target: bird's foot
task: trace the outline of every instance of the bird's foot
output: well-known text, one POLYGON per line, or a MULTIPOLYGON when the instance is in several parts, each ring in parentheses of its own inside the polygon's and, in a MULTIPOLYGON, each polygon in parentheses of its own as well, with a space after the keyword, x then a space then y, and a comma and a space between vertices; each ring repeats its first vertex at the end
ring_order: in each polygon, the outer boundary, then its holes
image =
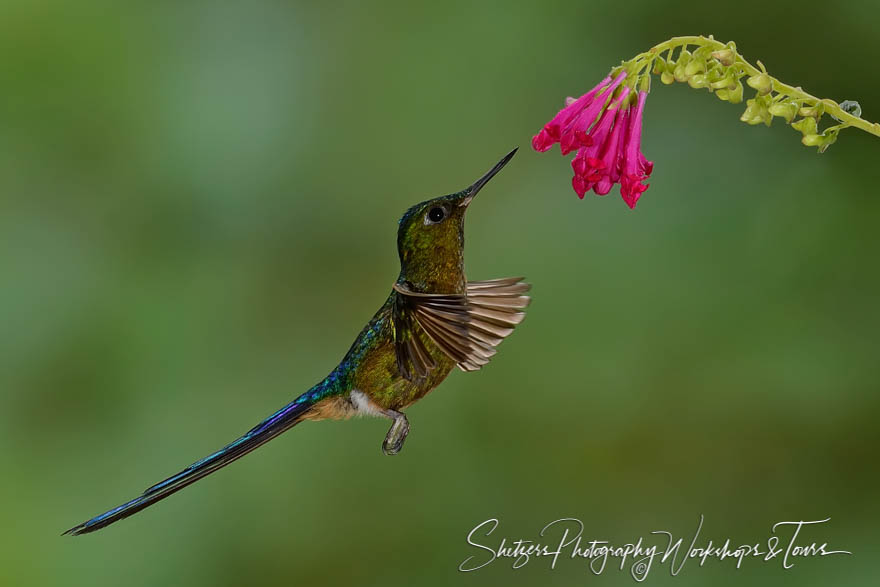
POLYGON ((393 419, 393 423, 387 434, 382 446, 383 453, 386 455, 394 455, 400 452, 402 448, 409 431, 409 424, 407 418, 403 413, 389 410, 387 415, 393 419))

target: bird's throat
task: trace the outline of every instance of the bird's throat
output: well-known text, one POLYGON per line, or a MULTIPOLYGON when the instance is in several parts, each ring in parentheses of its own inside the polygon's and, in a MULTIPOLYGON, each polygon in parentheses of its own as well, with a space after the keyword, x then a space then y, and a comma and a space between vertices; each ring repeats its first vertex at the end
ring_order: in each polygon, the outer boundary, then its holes
POLYGON ((463 255, 460 247, 449 247, 438 244, 430 249, 411 251, 401 259, 401 267, 400 280, 410 283, 415 290, 425 293, 465 293, 466 283, 463 255))

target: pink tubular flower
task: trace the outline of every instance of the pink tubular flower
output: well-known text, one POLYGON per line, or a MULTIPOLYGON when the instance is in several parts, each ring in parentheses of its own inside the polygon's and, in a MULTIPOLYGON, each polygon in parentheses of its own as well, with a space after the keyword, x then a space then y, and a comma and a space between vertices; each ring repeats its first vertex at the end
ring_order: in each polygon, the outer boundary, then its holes
POLYGON ((627 139, 623 155, 623 163, 621 173, 621 194, 624 200, 630 208, 634 208, 641 195, 650 185, 641 183, 651 174, 653 167, 653 162, 647 161, 640 149, 641 137, 641 125, 643 112, 647 95, 646 91, 639 91, 638 102, 629 127, 627 139))
POLYGON ((620 138, 625 134, 626 113, 630 109, 619 107, 629 92, 629 88, 624 88, 620 96, 613 106, 606 111, 606 115, 614 118, 613 130, 609 133, 603 145, 600 156, 601 164, 600 176, 592 190, 598 195, 607 195, 620 176, 620 163, 623 143, 620 138))
POLYGON ((598 157, 600 148, 605 144, 605 140, 612 126, 614 115, 606 111, 594 128, 590 136, 590 145, 579 149, 578 153, 572 161, 572 166, 575 172, 572 182, 573 187, 580 198, 583 199, 585 192, 590 190, 601 177, 601 172, 604 165, 602 160, 598 157))
POLYGON ((574 141, 583 134, 575 135, 580 130, 582 134, 592 123, 605 106, 607 99, 625 77, 627 73, 623 72, 612 81, 610 76, 605 78, 594 88, 562 109, 532 140, 532 145, 535 150, 542 152, 547 151, 555 142, 560 142, 564 155, 573 150, 574 141))
POLYGON ((563 155, 575 150, 576 154, 571 163, 574 174, 571 186, 581 199, 591 190, 598 195, 606 195, 615 184, 620 184, 622 197, 631 209, 649 185, 643 183, 653 170, 653 163, 647 160, 640 150, 642 117, 647 93, 641 90, 635 103, 630 89, 636 85, 632 82, 619 88, 627 75, 624 70, 612 80, 610 76, 580 98, 567 100, 566 105, 532 140, 532 147, 543 153, 558 141, 563 155))
POLYGON ((625 135, 623 123, 628 108, 621 107, 629 93, 629 88, 624 87, 620 94, 604 112, 590 133, 591 145, 581 148, 571 163, 576 176, 572 179, 572 185, 579 197, 583 198, 586 191, 591 189, 598 195, 606 195, 619 176, 619 162, 622 143, 621 136, 625 135))

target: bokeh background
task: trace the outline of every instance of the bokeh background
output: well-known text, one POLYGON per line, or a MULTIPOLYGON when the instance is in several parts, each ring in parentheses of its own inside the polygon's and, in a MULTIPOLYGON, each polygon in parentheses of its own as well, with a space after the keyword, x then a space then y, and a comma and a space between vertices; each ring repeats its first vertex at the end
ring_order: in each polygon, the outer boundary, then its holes
POLYGON ((748 59, 761 58, 773 73, 820 96, 860 100, 866 118, 880 120, 876 7, 853 0, 825 10, 807 3, 582 2, 79 2, 4 0, 0 12, 0 585, 512 585, 633 584, 629 575, 612 569, 595 578, 581 561, 535 561, 517 572, 504 560, 476 573, 460 574, 469 529, 492 516, 502 520, 495 537, 535 538, 543 524, 566 515, 583 519, 588 537, 625 543, 661 528, 689 538, 703 513, 705 538, 764 543, 775 521, 833 518, 804 539, 854 551, 854 556, 809 559, 784 572, 779 563, 689 563, 675 579, 663 565, 648 577, 656 585, 864 585, 877 582, 878 329, 879 138, 849 130, 821 157, 778 119, 770 129, 740 124, 741 109, 681 85, 655 87, 646 110, 644 150, 656 163, 651 188, 633 213, 616 195, 579 201, 570 189, 568 160, 528 149, 530 137, 567 96, 589 89, 611 66, 673 35, 702 33, 735 40, 748 59), (389 424, 378 420, 306 424, 155 508, 92 536, 61 539, 59 532, 120 502, 231 440, 327 374, 386 295, 398 269, 394 234, 400 213, 418 200, 462 189, 516 144, 524 148, 472 206, 467 223, 467 268, 473 279, 525 274, 534 285, 528 318, 485 371, 457 373, 409 413, 413 431, 400 457, 384 458, 379 447, 389 424))

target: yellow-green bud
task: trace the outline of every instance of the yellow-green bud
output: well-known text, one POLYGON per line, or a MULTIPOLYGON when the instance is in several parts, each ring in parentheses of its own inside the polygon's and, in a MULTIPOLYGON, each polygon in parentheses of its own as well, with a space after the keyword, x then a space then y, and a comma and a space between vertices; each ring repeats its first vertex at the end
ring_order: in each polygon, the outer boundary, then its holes
POLYGON ((758 92, 759 95, 767 95, 772 89, 772 81, 767 73, 763 73, 751 76, 747 80, 747 84, 758 92))
POLYGON ((667 65, 665 60, 661 56, 656 56, 654 61, 652 73, 655 74, 661 74, 665 73, 667 69, 667 65))
POLYGON ((793 102, 778 102, 771 105, 769 109, 770 114, 783 117, 789 124, 798 111, 798 105, 793 102))
POLYGON ((688 84, 693 88, 705 88, 708 84, 705 74, 697 74, 691 76, 688 80, 688 84))
POLYGON ((687 49, 682 49, 677 62, 673 71, 673 74, 676 81, 683 82, 687 80, 687 75, 685 72, 686 65, 691 61, 692 57, 691 53, 687 49))
POLYGON ((693 57, 701 61, 706 61, 710 56, 712 52, 711 46, 704 45, 697 48, 693 53, 693 57))
POLYGON ((826 130, 823 134, 824 139, 818 150, 819 153, 824 153, 830 145, 836 142, 837 138, 838 130, 826 130))
POLYGON ((704 73, 706 70, 706 65, 705 61, 694 58, 689 61, 684 70, 685 75, 689 77, 690 76, 700 73, 704 73))
POLYGON ((821 117, 824 113, 824 104, 820 102, 813 106, 805 106, 800 108, 798 113, 804 117, 812 117, 817 119, 821 117))
POLYGON ((720 89, 716 91, 715 90, 715 95, 720 99, 724 101, 728 101, 729 99, 729 90, 725 89, 720 89))
POLYGON ((711 56, 727 67, 734 64, 736 55, 734 51, 727 47, 726 49, 715 51, 710 54, 711 56))
POLYGON ((672 84, 675 80, 674 76, 671 72, 667 71, 663 71, 660 76, 661 82, 667 85, 672 84))
POLYGON ((740 119, 741 121, 751 125, 755 124, 760 123, 761 119, 758 113, 758 108, 753 98, 747 101, 747 107, 743 114, 741 115, 740 119))
POLYGON ((762 123, 770 127, 772 120, 772 116, 769 112, 768 108, 767 99, 760 97, 747 100, 747 107, 740 120, 750 125, 756 125, 762 123))
POLYGON ((736 86, 736 82, 735 78, 731 77, 724 77, 724 78, 714 81, 709 84, 711 88, 716 90, 721 89, 734 89, 736 86))
POLYGON ((806 146, 817 146, 821 145, 823 141, 823 136, 816 134, 807 134, 802 137, 802 143, 806 146))
POLYGON ((710 84, 718 81, 729 76, 726 68, 721 67, 718 63, 713 61, 709 67, 706 72, 707 78, 710 84))
POLYGON ((817 146, 819 153, 823 153, 830 145, 837 141, 837 130, 830 130, 820 134, 822 135, 813 133, 804 135, 801 142, 806 146, 817 146))
POLYGON ((801 132, 804 136, 816 134, 817 132, 817 123, 815 118, 810 117, 806 117, 790 125, 795 129, 801 132))
POLYGON ((738 104, 742 102, 744 88, 742 83, 738 79, 735 85, 729 92, 728 101, 733 104, 738 104))

